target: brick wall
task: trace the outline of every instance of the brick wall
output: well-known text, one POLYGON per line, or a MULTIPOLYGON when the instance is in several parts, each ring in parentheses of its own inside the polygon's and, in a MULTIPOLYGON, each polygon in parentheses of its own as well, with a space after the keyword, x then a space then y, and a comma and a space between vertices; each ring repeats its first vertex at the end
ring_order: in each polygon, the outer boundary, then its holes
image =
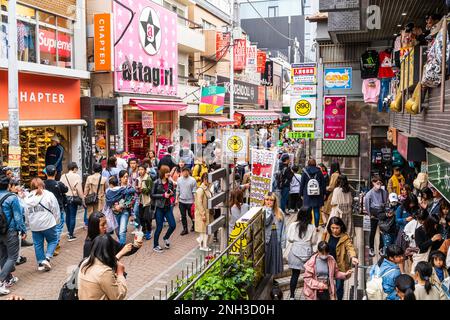
POLYGON ((76 0, 22 0, 18 0, 18 3, 27 4, 34 7, 53 13, 58 14, 63 16, 75 18, 76 16, 76 0))
POLYGON ((447 81, 446 86, 446 101, 445 112, 441 112, 440 107, 440 87, 432 90, 430 94, 430 99, 423 104, 425 110, 420 114, 413 116, 407 113, 392 113, 390 120, 391 126, 417 137, 430 144, 441 148, 450 151, 450 81, 447 81))

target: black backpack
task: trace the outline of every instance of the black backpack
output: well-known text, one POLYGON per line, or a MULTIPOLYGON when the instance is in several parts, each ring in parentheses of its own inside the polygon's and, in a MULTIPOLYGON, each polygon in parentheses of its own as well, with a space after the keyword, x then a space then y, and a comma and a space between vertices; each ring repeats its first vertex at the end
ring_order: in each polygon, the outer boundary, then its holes
POLYGON ((60 291, 59 295, 58 300, 79 300, 78 293, 78 275, 80 270, 80 266, 84 260, 84 258, 79 264, 72 272, 72 273, 70 277, 64 284, 60 291))
POLYGON ((6 199, 11 196, 15 194, 12 193, 6 193, 0 200, 0 235, 5 235, 7 232, 9 227, 10 221, 8 223, 6 216, 3 211, 3 204, 6 199))

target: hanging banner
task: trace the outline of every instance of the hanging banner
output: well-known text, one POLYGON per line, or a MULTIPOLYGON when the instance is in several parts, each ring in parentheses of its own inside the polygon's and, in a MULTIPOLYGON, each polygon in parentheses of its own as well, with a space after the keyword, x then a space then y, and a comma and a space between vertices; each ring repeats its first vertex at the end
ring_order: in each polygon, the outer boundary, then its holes
POLYGON ((94 57, 95 71, 111 71, 112 67, 111 60, 111 14, 107 13, 103 13, 101 14, 94 14, 94 57))
POLYGON ((233 50, 234 54, 234 70, 237 71, 243 70, 245 69, 246 59, 246 39, 237 39, 235 40, 234 41, 234 46, 233 50))
POLYGON ((291 85, 306 84, 316 84, 317 82, 317 65, 314 63, 300 63, 298 64, 292 64, 291 67, 291 85))
POLYGON ((261 76, 261 84, 267 86, 273 86, 273 61, 269 60, 267 60, 265 66, 265 70, 263 74, 261 76))
POLYGON ((145 129, 150 129, 154 127, 153 124, 153 112, 147 112, 143 111, 142 114, 142 128, 145 129))
POLYGON ((316 96, 317 94, 317 86, 315 85, 294 85, 289 89, 291 90, 290 93, 291 96, 316 96))
POLYGON ((224 55, 226 55, 227 54, 223 52, 227 49, 224 49, 229 46, 230 42, 230 33, 216 32, 216 60, 218 60, 224 55))
POLYGON ((257 46, 255 45, 249 45, 248 47, 247 45, 246 60, 246 72, 249 73, 256 73, 257 69, 257 46))
POLYGON ((265 70, 266 57, 266 53, 263 51, 258 50, 257 55, 257 72, 263 74, 265 70))
POLYGON ((315 122, 314 120, 304 120, 300 121, 296 120, 292 120, 292 129, 293 131, 302 132, 310 132, 310 131, 314 132, 314 128, 315 122))
POLYGON ((212 115, 217 114, 223 114, 223 108, 225 99, 225 95, 226 89, 222 86, 211 86, 202 88, 202 92, 201 101, 199 105, 199 114, 208 114, 212 115))
POLYGON ((21 147, 19 146, 20 147, 9 146, 8 149, 8 167, 15 168, 20 168, 21 166, 21 147))
POLYGON ((347 105, 347 96, 324 96, 324 140, 346 140, 346 127, 347 105))
POLYGON ((352 89, 352 70, 351 66, 346 68, 325 68, 325 88, 330 90, 343 89, 352 89))
POLYGON ((290 115, 291 119, 316 119, 317 110, 317 97, 291 97, 291 102, 290 115))
POLYGON ((250 199, 250 206, 253 207, 263 206, 265 197, 272 189, 273 178, 275 174, 275 165, 273 165, 277 163, 277 152, 273 151, 251 148, 251 165, 252 171, 251 176, 250 199))
POLYGON ((248 131, 244 130, 228 130, 222 132, 222 147, 224 159, 224 163, 233 163, 234 158, 237 158, 237 161, 248 161, 248 154, 249 138, 248 131))

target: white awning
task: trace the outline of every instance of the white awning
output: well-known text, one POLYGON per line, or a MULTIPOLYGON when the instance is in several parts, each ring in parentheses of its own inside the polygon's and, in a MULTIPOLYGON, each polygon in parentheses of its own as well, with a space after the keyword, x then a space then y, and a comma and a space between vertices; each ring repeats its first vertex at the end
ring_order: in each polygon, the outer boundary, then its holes
MULTIPOLYGON (((53 126, 87 126, 87 122, 85 120, 79 119, 69 119, 65 120, 20 120, 19 123, 19 127, 32 127, 53 126)), ((8 121, 0 121, 1 128, 2 127, 8 127, 8 121)))

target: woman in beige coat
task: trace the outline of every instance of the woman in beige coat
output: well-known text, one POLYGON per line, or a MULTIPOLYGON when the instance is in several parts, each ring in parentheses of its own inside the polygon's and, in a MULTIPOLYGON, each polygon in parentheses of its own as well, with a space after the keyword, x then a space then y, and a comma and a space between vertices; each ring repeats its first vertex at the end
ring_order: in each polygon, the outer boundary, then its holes
POLYGON ((201 186, 197 189, 195 197, 195 231, 199 233, 197 240, 202 251, 209 251, 210 249, 208 248, 209 238, 207 234, 207 225, 213 221, 213 216, 208 208, 208 200, 212 195, 209 189, 210 185, 208 182, 208 173, 203 173, 201 177, 201 186))
POLYGON ((78 292, 79 300, 124 300, 127 293, 127 284, 124 274, 125 270, 124 265, 117 260, 114 241, 109 234, 96 236, 89 257, 81 264, 78 276, 78 292))
POLYGON ((322 220, 324 224, 326 224, 330 216, 331 210, 332 209, 331 202, 333 194, 334 189, 337 187, 337 180, 340 174, 340 170, 339 163, 335 162, 331 164, 330 171, 330 180, 329 184, 326 188, 327 194, 327 199, 324 206, 322 210, 322 220))
POLYGON ((87 177, 84 192, 85 197, 90 194, 94 193, 97 194, 97 200, 98 198, 97 204, 87 205, 87 213, 88 217, 94 212, 101 212, 103 209, 105 201, 105 192, 106 178, 101 176, 102 169, 101 165, 96 163, 93 167, 94 174, 87 177), (98 194, 97 192, 98 189, 98 194))

